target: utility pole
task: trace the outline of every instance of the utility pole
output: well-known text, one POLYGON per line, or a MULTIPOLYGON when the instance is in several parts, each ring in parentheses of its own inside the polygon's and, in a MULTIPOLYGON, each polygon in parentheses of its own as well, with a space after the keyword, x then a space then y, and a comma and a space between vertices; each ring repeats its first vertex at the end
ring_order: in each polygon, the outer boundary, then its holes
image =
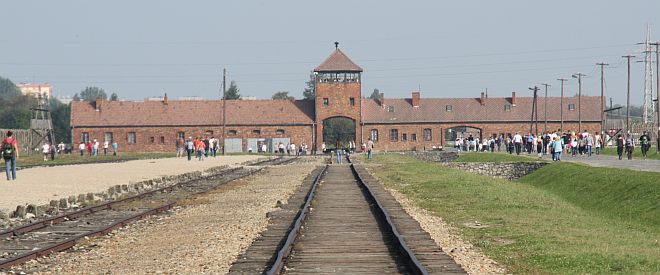
POLYGON ((660 42, 655 42, 650 44, 655 46, 656 60, 656 94, 657 92, 656 99, 656 112, 657 126, 658 126, 657 130, 656 143, 657 151, 660 152, 660 53, 659 49, 660 45, 660 42))
POLYGON ((600 134, 604 136, 604 128, 605 120, 604 113, 605 107, 604 86, 604 66, 608 66, 609 64, 603 63, 599 63, 595 64, 601 66, 601 121, 600 134))
POLYGON ((545 83, 541 84, 541 85, 545 86, 545 90, 544 109, 544 121, 545 119, 544 126, 544 133, 547 133, 547 126, 548 122, 547 117, 547 103, 548 91, 548 87, 552 85, 545 83))
POLYGON ((564 82, 568 80, 569 79, 560 78, 556 80, 558 80, 561 82, 561 86, 560 109, 560 119, 561 127, 560 125, 561 132, 560 134, 564 133, 564 125, 563 114, 564 106, 563 102, 564 92, 564 82))
POLYGON ((531 118, 530 125, 530 135, 532 132, 534 124, 536 124, 536 128, 535 135, 539 136, 538 135, 538 118, 537 97, 537 93, 539 89, 537 86, 532 87, 534 88, 528 88, 534 92, 533 97, 533 101, 531 118))
POLYGON ((631 59, 632 58, 636 57, 632 55, 625 55, 627 56, 622 56, 622 57, 627 59, 627 76, 628 80, 627 85, 627 95, 626 124, 626 134, 628 134, 630 130, 630 83, 631 69, 630 65, 631 59))
POLYGON ((587 76, 586 75, 581 73, 577 73, 571 76, 578 79, 579 88, 578 91, 578 132, 582 133, 581 128, 582 121, 581 118, 581 96, 582 86, 582 82, 581 80, 583 76, 587 76))
POLYGON ((223 117, 222 134, 222 154, 225 155, 226 153, 226 128, 226 77, 226 68, 223 68, 222 92, 223 117))

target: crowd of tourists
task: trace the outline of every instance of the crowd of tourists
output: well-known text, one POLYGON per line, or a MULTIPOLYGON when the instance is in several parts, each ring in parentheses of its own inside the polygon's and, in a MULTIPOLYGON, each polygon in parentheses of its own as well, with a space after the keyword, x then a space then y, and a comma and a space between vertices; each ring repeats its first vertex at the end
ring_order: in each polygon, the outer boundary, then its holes
MULTIPOLYGON (((504 151, 510 154, 515 154, 520 155, 521 153, 536 154, 539 158, 545 155, 550 155, 554 161, 561 161, 562 155, 570 155, 571 157, 582 156, 590 157, 594 154, 599 155, 605 146, 605 142, 610 136, 602 136, 597 132, 591 133, 587 131, 581 132, 566 132, 562 133, 558 130, 553 132, 546 132, 539 135, 535 135, 531 133, 522 136, 518 131, 514 134, 502 135, 493 135, 482 140, 478 137, 470 135, 465 138, 458 137, 455 141, 455 148, 460 151, 487 152, 500 152, 504 151)), ((643 157, 646 158, 650 145, 650 138, 646 131, 636 140, 629 133, 625 137, 620 134, 615 137, 615 144, 617 148, 617 153, 620 160, 623 158, 624 152, 628 160, 632 158, 633 153, 638 143, 641 148, 643 157)))

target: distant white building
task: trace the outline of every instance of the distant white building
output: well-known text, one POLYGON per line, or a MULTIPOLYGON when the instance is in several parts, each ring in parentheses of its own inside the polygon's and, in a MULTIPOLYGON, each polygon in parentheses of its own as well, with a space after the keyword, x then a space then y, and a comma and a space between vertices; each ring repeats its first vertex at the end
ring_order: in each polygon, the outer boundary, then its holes
POLYGON ((65 96, 59 95, 54 97, 56 99, 62 103, 64 104, 68 104, 73 101, 73 97, 69 96, 65 96))
POLYGON ((17 85, 18 88, 23 95, 32 95, 36 97, 40 95, 45 98, 51 98, 52 94, 52 85, 48 84, 49 83, 41 84, 36 84, 22 83, 17 85))

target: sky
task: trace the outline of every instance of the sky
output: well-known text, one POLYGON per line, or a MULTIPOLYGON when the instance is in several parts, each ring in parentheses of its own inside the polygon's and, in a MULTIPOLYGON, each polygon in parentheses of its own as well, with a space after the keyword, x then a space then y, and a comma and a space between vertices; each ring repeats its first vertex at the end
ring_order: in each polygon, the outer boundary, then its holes
POLYGON ((660 0, 603 1, 590 0, 576 1, 483 0, 467 1, 302 1, 154 1, 85 1, 81 0, 43 1, 5 1, 2 6, 0 46, 0 75, 18 83, 52 83, 55 95, 73 95, 88 86, 98 86, 110 93, 115 92, 123 99, 136 100, 168 94, 171 99, 190 96, 216 99, 221 97, 222 69, 226 68, 228 81, 236 81, 242 95, 266 98, 279 91, 287 91, 300 99, 310 72, 334 50, 334 41, 355 62, 363 68, 362 92, 366 97, 376 88, 391 98, 407 98, 413 90, 421 90, 422 97, 477 97, 487 89, 490 97, 506 97, 514 90, 520 95, 532 95, 528 88, 547 83, 549 96, 560 96, 560 84, 557 78, 566 78, 565 95, 575 95, 578 89, 577 81, 570 75, 580 72, 587 75, 583 80, 583 95, 600 95, 600 62, 610 63, 605 69, 605 94, 617 103, 626 103, 627 63, 621 56, 631 54, 638 56, 631 65, 631 104, 642 105, 644 65, 640 63, 643 47, 635 44, 644 41, 647 24, 651 24, 653 38, 660 40, 660 0))

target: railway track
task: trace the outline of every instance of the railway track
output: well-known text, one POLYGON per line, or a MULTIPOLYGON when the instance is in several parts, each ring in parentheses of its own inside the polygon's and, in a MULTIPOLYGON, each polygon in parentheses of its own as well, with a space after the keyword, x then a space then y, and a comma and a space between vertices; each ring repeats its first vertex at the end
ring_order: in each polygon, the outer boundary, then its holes
MULTIPOLYGON (((465 274, 465 271, 448 256, 441 251, 430 237, 372 177, 362 168, 351 164, 326 166, 314 179, 301 202, 289 202, 300 207, 292 222, 274 221, 267 231, 231 266, 230 273, 298 274, 321 273, 331 273, 354 274, 358 273, 379 274, 465 274)), ((277 216, 291 218, 291 209, 285 209, 277 216)))
POLYGON ((225 169, 207 177, 188 181, 117 200, 82 209, 0 232, 0 271, 30 260, 56 252, 65 250, 75 245, 80 239, 107 234, 117 228, 144 217, 165 211, 175 206, 177 201, 210 191, 230 181, 251 175, 271 165, 280 165, 292 162, 296 158, 277 158, 247 163, 243 166, 225 169))

